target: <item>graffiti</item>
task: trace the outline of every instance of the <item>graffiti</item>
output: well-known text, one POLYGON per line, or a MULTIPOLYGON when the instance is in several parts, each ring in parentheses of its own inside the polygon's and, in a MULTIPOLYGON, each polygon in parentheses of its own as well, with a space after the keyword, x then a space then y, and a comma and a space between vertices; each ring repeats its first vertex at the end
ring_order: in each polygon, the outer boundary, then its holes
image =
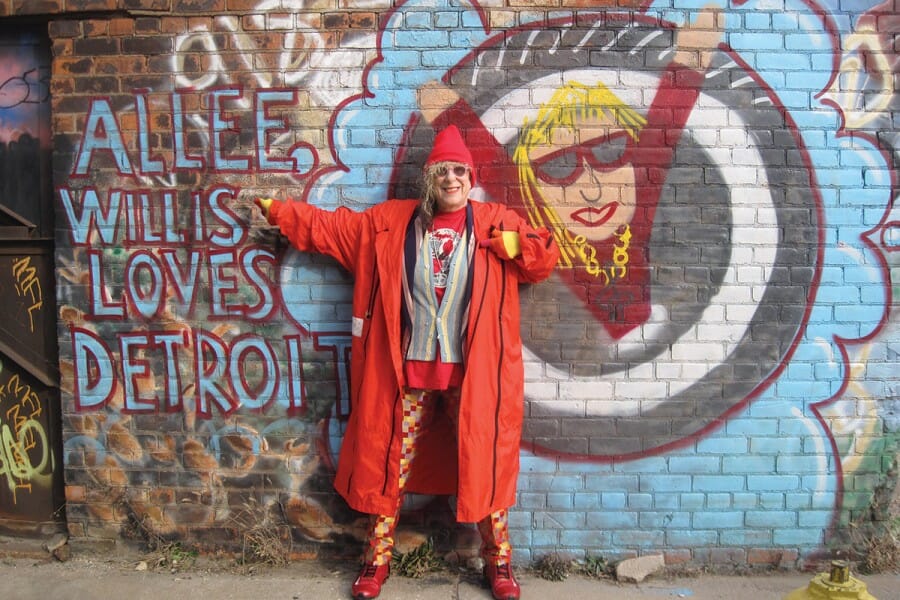
POLYGON ((834 99, 840 107, 846 120, 843 126, 849 129, 864 129, 875 120, 879 119, 894 98, 893 79, 893 69, 890 61, 891 51, 882 44, 889 42, 883 39, 871 19, 864 18, 855 32, 845 37, 843 43, 844 53, 841 58, 840 70, 831 87, 827 90, 828 96, 834 99))
MULTIPOLYGON (((258 3, 253 14, 247 17, 249 27, 258 31, 273 27, 285 31, 281 45, 273 48, 271 42, 256 39, 244 34, 237 18, 224 16, 216 19, 217 27, 231 34, 231 39, 200 27, 177 37, 172 58, 172 69, 177 75, 177 85, 202 90, 233 81, 233 70, 229 65, 234 55, 233 49, 238 49, 237 58, 244 65, 259 88, 269 88, 278 85, 276 79, 281 77, 283 86, 297 87, 310 94, 317 104, 330 107, 338 104, 360 87, 359 75, 366 62, 371 59, 373 42, 372 35, 363 33, 364 28, 374 28, 374 21, 370 15, 361 15, 362 22, 357 23, 360 32, 347 32, 345 48, 328 48, 327 36, 314 25, 318 19, 306 14, 306 0, 264 0, 258 3), (261 51, 272 52, 277 56, 272 71, 264 71, 255 67, 254 59, 261 51), (197 70, 195 56, 198 51, 209 58, 207 69, 197 70)), ((357 4, 371 4, 371 8, 390 3, 375 1, 370 3, 362 2, 357 4)))
MULTIPOLYGON (((572 339, 566 327, 555 333, 523 326, 526 356, 543 367, 549 379, 566 382, 569 397, 527 397, 538 416, 525 418, 530 430, 560 432, 535 439, 533 449, 603 460, 634 458, 663 448, 684 444, 727 412, 737 410, 765 388, 780 369, 803 325, 803 311, 775 322, 760 336, 761 323, 785 302, 801 308, 809 302, 814 281, 772 285, 765 279, 795 260, 793 253, 803 247, 808 269, 815 270, 817 229, 815 190, 800 194, 796 205, 785 203, 777 191, 766 188, 767 173, 786 166, 774 156, 762 157, 777 109, 771 94, 742 66, 722 53, 711 55, 705 72, 691 71, 698 84, 683 89, 672 85, 676 40, 652 21, 636 22, 609 14, 591 23, 552 22, 544 29, 513 30, 489 42, 448 71, 445 81, 457 97, 445 118, 478 133, 478 162, 491 165, 493 182, 519 181, 519 198, 511 198, 506 184, 484 189, 493 200, 505 200, 541 225, 549 225, 572 258, 552 278, 571 318, 592 332, 572 339), (705 129, 727 133, 739 128, 744 165, 737 165, 701 141, 705 129), (638 445, 636 437, 610 435, 603 418, 637 419, 636 428, 655 431, 656 446, 638 445), (505 125, 510 106, 522 106, 524 94, 549 99, 524 114, 525 125, 516 139, 505 125), (638 394, 617 393, 614 402, 595 398, 588 389, 628 389, 631 382, 654 381, 663 385, 642 386, 638 394), (634 97, 634 85, 657 92, 641 115, 621 99, 634 97), (631 278, 607 283, 608 268, 618 274, 626 234, 631 278), (579 59, 588 49, 603 56, 610 69, 588 69, 579 59), (779 223, 796 216, 799 205, 808 208, 807 219, 796 220, 779 242, 779 223), (573 123, 602 134, 572 144, 573 123), (604 191, 603 210, 582 195, 599 184, 604 191), (639 70, 629 68, 635 51, 652 42, 639 70), (752 377, 734 377, 735 364, 757 364, 752 377), (760 174, 754 188, 742 184, 749 164, 760 174), (718 218, 683 223, 686 214, 706 212, 718 218), (704 278, 669 278, 670 273, 703 272, 704 278), (651 373, 662 370, 679 374, 664 382, 651 373), (578 356, 577 362, 564 360, 559 346, 578 356), (500 83, 517 72, 515 90, 500 83), (723 318, 726 310, 743 312, 744 318, 723 318), (684 107, 674 123, 669 105, 684 107), (667 182, 669 173, 678 173, 682 183, 667 182), (752 255, 740 254, 740 247, 754 247, 752 255), (620 72, 629 72, 629 84, 622 83, 620 72), (688 176, 692 170, 702 170, 704 176, 688 176), (559 64, 574 65, 561 74, 559 64), (677 419, 668 413, 678 405, 677 419)), ((421 162, 428 134, 420 124, 411 135, 411 148, 395 180, 408 179, 421 162)), ((784 140, 800 153, 805 152, 798 134, 784 124, 784 140)), ((524 319, 536 319, 543 307, 523 304, 524 319)))
POLYGON ((18 139, 22 137, 39 140, 42 145, 49 143, 49 129, 40 127, 38 116, 48 110, 50 94, 50 66, 42 63, 39 55, 31 45, 26 44, 20 47, 13 45, 6 45, 0 48, 0 113, 0 142, 5 145, 14 143, 18 139))
POLYGON ((31 492, 33 481, 40 481, 46 486, 46 477, 52 470, 52 458, 46 432, 43 425, 38 419, 42 413, 41 401, 31 387, 21 382, 19 375, 12 375, 0 389, 0 401, 15 403, 6 410, 0 425, 0 474, 5 476, 7 485, 12 494, 13 502, 17 504, 17 494, 21 491, 31 492))
POLYGON ((135 94, 135 115, 139 124, 138 140, 139 144, 137 161, 130 157, 118 121, 123 117, 113 110, 107 99, 97 98, 92 100, 83 137, 71 175, 72 179, 86 177, 90 171, 95 152, 105 151, 114 159, 118 173, 123 176, 146 175, 161 175, 170 171, 211 169, 220 173, 241 173, 250 171, 252 166, 254 172, 291 173, 300 177, 307 175, 310 168, 315 167, 318 159, 314 149, 308 143, 300 142, 287 149, 287 157, 272 157, 271 134, 288 130, 285 114, 275 119, 270 113, 276 106, 286 110, 297 104, 297 90, 257 90, 254 95, 255 119, 249 131, 256 146, 253 155, 227 155, 224 149, 233 138, 241 136, 243 132, 227 109, 246 100, 240 87, 227 87, 209 91, 204 102, 212 107, 204 136, 210 140, 208 157, 188 154, 185 137, 189 122, 199 122, 183 109, 183 96, 177 93, 170 96, 171 112, 168 116, 172 127, 174 157, 169 161, 152 155, 148 144, 151 116, 147 100, 144 95, 135 94))
MULTIPOLYGON (((73 328, 72 333, 74 363, 73 382, 77 410, 94 410, 106 406, 112 399, 117 384, 123 385, 121 411, 129 413, 183 410, 183 389, 193 388, 197 414, 202 418, 212 418, 214 406, 222 415, 229 415, 239 408, 264 411, 275 401, 281 380, 287 381, 288 408, 290 412, 304 411, 302 381, 291 370, 281 373, 281 365, 271 340, 248 334, 227 343, 214 333, 203 330, 182 330, 176 333, 163 331, 117 334, 119 352, 111 352, 104 341, 88 330, 73 328), (147 381, 153 377, 150 362, 160 362, 166 366, 165 384, 158 388, 147 381), (185 384, 180 356, 194 353, 194 359, 190 364, 189 378, 185 384), (249 365, 259 371, 251 380, 247 375, 249 365), (147 354, 154 351, 159 353, 158 358, 147 354), (163 391, 161 400, 157 391, 163 391)), ((294 365, 299 361, 299 348, 296 337, 285 337, 283 352, 289 364, 294 365)))
POLYGON ((41 309, 43 305, 43 295, 38 277, 36 268, 32 267, 30 257, 25 257, 14 260, 12 265, 13 275, 16 283, 15 288, 17 293, 21 297, 27 298, 30 303, 27 307, 29 321, 30 331, 34 333, 34 317, 33 313, 41 309))
MULTIPOLYGON (((575 490, 581 530, 559 532, 540 517, 518 553, 546 547, 627 555, 648 550, 639 539, 669 540, 671 529, 649 523, 610 538, 602 529, 634 495, 679 511, 686 523, 706 521, 724 548, 792 548, 804 556, 826 548, 838 523, 867 504, 872 493, 847 482, 882 478, 893 438, 880 427, 891 418, 882 397, 896 387, 887 348, 895 346, 891 266, 897 255, 896 177, 888 166, 894 143, 891 33, 879 28, 878 12, 837 19, 825 4, 788 1, 776 16, 764 9, 771 40, 745 20, 765 3, 741 2, 715 15, 651 3, 645 10, 601 9, 551 14, 485 11, 477 2, 354 2, 357 30, 336 32, 300 0, 263 1, 252 16, 197 19, 172 42, 169 83, 109 98, 92 96, 74 117, 84 128, 71 137, 71 166, 54 188, 65 253, 59 267, 68 480, 87 489, 88 523, 122 525, 130 513, 162 534, 190 538, 198 528, 222 527, 249 494, 276 508, 301 539, 318 542, 362 536, 361 522, 331 497, 330 481, 349 411, 351 282, 334 263, 287 249, 247 202, 252 195, 287 196, 325 208, 363 209, 391 197, 412 197, 434 133, 451 121, 464 130, 480 166, 476 199, 500 202, 553 233, 565 256, 550 280, 523 293, 522 314, 527 383, 520 516, 549 506, 548 494, 575 490), (775 505, 791 525, 770 525, 775 505), (718 529, 722 511, 735 519, 733 528, 718 529), (111 495, 122 501, 119 512, 100 500, 111 495)), ((3 433, 6 466, 32 441, 38 444, 13 477, 19 486, 41 465, 40 438, 24 408, 3 433)), ((20 289, 28 291, 28 265, 17 263, 20 289)))
POLYGON ((46 102, 49 98, 49 80, 37 81, 38 69, 32 68, 18 76, 10 77, 0 84, 0 110, 15 108, 23 104, 40 104, 46 102))

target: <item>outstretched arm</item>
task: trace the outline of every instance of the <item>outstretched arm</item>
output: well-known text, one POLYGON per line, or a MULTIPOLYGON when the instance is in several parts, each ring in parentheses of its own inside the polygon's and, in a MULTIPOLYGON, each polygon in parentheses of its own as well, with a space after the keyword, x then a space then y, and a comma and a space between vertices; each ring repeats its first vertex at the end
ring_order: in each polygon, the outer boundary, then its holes
POLYGON ((282 201, 270 198, 256 198, 254 201, 270 224, 278 227, 296 249, 306 252, 322 253, 333 257, 352 274, 355 265, 359 240, 359 232, 364 214, 342 207, 334 211, 327 211, 299 201, 282 201))

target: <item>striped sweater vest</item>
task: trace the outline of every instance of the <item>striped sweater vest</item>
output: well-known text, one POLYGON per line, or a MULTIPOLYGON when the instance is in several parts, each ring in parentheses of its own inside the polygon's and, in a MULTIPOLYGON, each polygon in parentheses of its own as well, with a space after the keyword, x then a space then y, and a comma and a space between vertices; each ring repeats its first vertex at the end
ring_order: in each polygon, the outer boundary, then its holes
POLYGON ((406 360, 435 361, 439 347, 441 360, 446 363, 460 363, 464 360, 462 346, 467 321, 470 292, 470 273, 474 249, 471 212, 471 206, 467 211, 466 229, 462 238, 456 246, 451 257, 447 283, 443 298, 439 305, 434 286, 435 279, 429 234, 417 217, 408 231, 403 282, 406 360))

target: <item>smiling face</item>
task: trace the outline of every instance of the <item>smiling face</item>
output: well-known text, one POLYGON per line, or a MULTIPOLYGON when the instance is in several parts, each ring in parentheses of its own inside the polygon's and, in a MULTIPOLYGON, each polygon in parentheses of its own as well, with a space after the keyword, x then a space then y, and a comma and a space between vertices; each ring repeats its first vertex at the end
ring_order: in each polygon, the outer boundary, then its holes
POLYGON ((581 120, 574 128, 560 127, 553 130, 548 143, 531 147, 528 154, 536 179, 536 184, 545 203, 553 207, 565 227, 575 237, 583 236, 586 241, 595 242, 607 239, 623 225, 630 223, 634 216, 636 203, 634 170, 631 163, 633 139, 627 131, 614 125, 604 114, 597 118, 581 120))
POLYGON ((448 162, 441 162, 428 167, 435 193, 436 207, 437 212, 451 212, 465 207, 472 187, 471 178, 469 167, 460 163, 448 162))

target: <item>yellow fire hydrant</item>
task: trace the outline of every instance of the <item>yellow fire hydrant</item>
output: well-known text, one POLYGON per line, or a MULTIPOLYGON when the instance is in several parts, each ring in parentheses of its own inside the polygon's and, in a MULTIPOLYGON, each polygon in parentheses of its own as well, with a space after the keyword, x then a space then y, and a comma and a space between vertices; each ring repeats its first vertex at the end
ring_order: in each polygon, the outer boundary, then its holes
POLYGON ((807 587, 798 589, 785 596, 784 600, 876 600, 874 596, 868 593, 866 584, 850 575, 849 565, 846 561, 836 560, 831 563, 830 572, 817 574, 809 583, 807 587))

